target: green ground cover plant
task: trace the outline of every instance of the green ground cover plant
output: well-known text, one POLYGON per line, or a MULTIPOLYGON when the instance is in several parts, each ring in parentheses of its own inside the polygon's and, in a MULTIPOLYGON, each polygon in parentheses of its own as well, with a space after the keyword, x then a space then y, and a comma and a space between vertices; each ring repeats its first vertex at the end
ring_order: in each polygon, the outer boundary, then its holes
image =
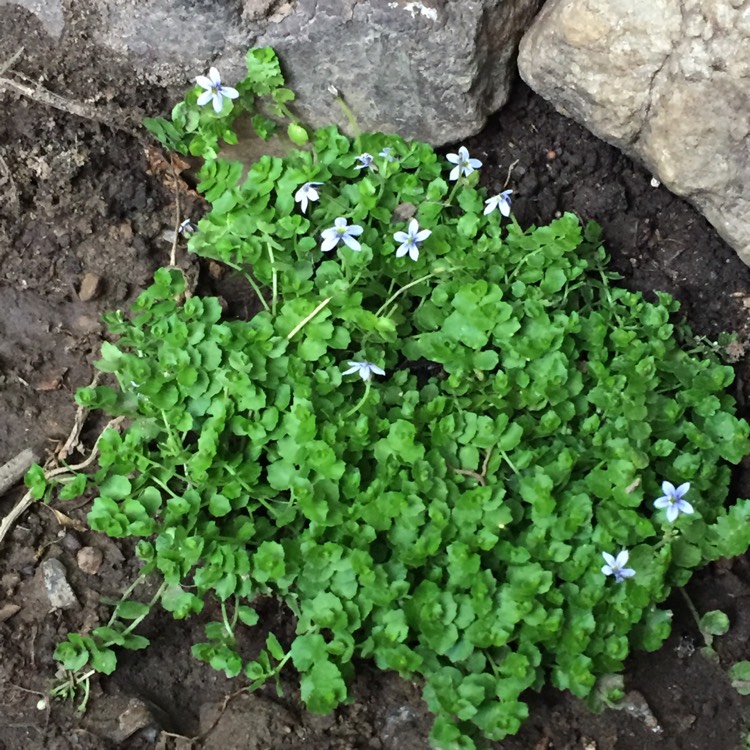
POLYGON ((522 693, 548 683, 583 697, 593 694, 597 679, 621 671, 630 648, 657 649, 669 633, 671 612, 658 606, 707 561, 743 553, 750 544, 750 501, 729 498, 731 467, 748 452, 748 428, 726 392, 734 374, 678 320, 678 302, 659 292, 653 301, 615 286, 597 228, 567 213, 548 226, 523 229, 511 217, 509 191, 490 197, 478 185, 480 165, 463 148, 445 160, 429 145, 378 132, 346 137, 333 126, 310 132, 287 109, 292 99, 272 50, 248 52, 248 76, 230 89, 214 70, 165 118, 146 125, 170 149, 203 157, 199 188, 212 206, 189 239, 189 251, 227 264, 246 277, 263 309, 250 320, 227 320, 218 299, 186 295, 186 280, 177 268, 162 268, 128 315, 117 311, 105 317, 114 342, 103 344, 99 367, 118 384, 79 390, 78 403, 128 419, 124 430, 107 429, 98 441, 98 469, 52 485, 37 466, 26 479, 37 497, 95 495, 88 522, 111 537, 135 537, 144 575, 157 576, 161 586, 148 604, 124 598, 107 625, 61 643, 55 654, 68 672, 114 671, 117 647, 144 648, 135 626, 157 603, 180 620, 215 602, 222 614, 192 653, 231 676, 246 675, 252 689, 278 677, 287 664, 298 672, 302 700, 312 712, 329 712, 346 700, 355 656, 423 683, 425 700, 435 719, 430 740, 437 749, 476 748, 516 732, 528 711, 522 693), (284 120, 294 148, 284 158, 265 156, 248 168, 220 157, 221 142, 235 143, 232 122, 247 116, 265 138, 284 120), (256 602, 267 596, 283 602, 293 616, 294 637, 270 634, 260 654, 239 653, 237 630, 257 624, 256 602))

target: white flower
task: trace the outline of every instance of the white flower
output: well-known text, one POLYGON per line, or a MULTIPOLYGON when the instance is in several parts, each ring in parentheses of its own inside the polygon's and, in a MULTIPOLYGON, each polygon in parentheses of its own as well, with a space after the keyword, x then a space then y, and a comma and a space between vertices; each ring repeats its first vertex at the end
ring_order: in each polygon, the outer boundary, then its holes
POLYGON ((368 153, 364 153, 357 157, 357 160, 361 163, 355 169, 360 170, 365 168, 369 168, 373 170, 377 169, 373 163, 373 156, 368 153))
POLYGON ((456 165, 450 172, 449 179, 453 181, 459 179, 460 175, 468 176, 476 169, 482 166, 482 162, 474 158, 470 158, 468 151, 463 145, 458 149, 458 154, 447 154, 446 157, 449 162, 456 165))
POLYGON ((665 494, 654 502, 654 506, 659 509, 666 508, 666 516, 668 521, 672 523, 677 519, 680 514, 690 515, 695 512, 692 505, 688 501, 684 499, 684 495, 690 490, 690 483, 683 483, 679 487, 675 488, 673 484, 665 480, 662 484, 662 492, 665 494))
POLYGON ((390 147, 384 147, 378 155, 382 158, 386 160, 387 162, 391 162, 395 161, 395 157, 391 154, 392 148, 390 147))
POLYGON ((511 209, 511 201, 510 196, 513 191, 511 190, 507 190, 491 197, 485 201, 485 208, 483 214, 488 215, 497 208, 504 217, 509 217, 511 209))
POLYGON ((238 91, 234 88, 222 85, 220 75, 218 71, 215 67, 211 67, 208 76, 198 76, 195 78, 197 85, 206 90, 198 96, 197 105, 203 106, 213 99, 213 107, 216 113, 220 113, 223 105, 223 97, 230 99, 236 99, 239 95, 238 91))
POLYGON ((600 570, 606 576, 613 576, 618 583, 635 575, 635 570, 623 567, 628 563, 629 554, 626 550, 622 550, 616 558, 607 552, 602 552, 602 556, 606 563, 600 570))
POLYGON ((385 372, 383 369, 372 363, 367 361, 349 361, 350 368, 343 372, 343 376, 357 372, 363 381, 369 381, 373 374, 384 376, 385 372))
POLYGON ((319 200, 319 194, 315 187, 325 184, 321 182, 307 182, 301 186, 299 190, 294 194, 294 201, 300 203, 302 212, 305 213, 308 205, 308 201, 313 202, 319 200))
POLYGON ((354 237, 361 235, 363 231, 362 227, 358 225, 347 225, 346 219, 342 217, 335 218, 334 226, 323 231, 321 235, 323 241, 321 248, 321 252, 328 252, 333 249, 342 241, 350 248, 355 251, 361 251, 361 245, 354 237))
POLYGON ((418 223, 416 219, 412 219, 409 224, 407 232, 400 231, 396 232, 393 236, 396 242, 402 243, 396 252, 396 257, 402 257, 408 253, 411 259, 417 261, 419 254, 419 245, 432 234, 431 230, 425 229, 420 231, 418 223))

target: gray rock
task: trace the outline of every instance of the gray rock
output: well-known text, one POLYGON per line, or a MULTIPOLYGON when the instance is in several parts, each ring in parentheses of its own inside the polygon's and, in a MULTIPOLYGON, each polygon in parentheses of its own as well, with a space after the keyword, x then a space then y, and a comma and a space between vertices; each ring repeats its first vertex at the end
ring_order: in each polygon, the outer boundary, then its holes
POLYGON ((244 74, 244 55, 251 46, 273 46, 277 51, 290 84, 298 94, 297 111, 309 125, 347 124, 328 89, 331 84, 340 91, 356 115, 361 129, 392 131, 438 144, 459 140, 482 129, 487 117, 506 101, 515 69, 514 59, 518 41, 536 11, 540 0, 246 0, 150 0, 79 0, 69 12, 87 14, 91 37, 101 46, 128 56, 138 75, 152 82, 182 88, 214 63, 229 85, 244 74))
POLYGON ((549 0, 520 44, 519 69, 523 79, 562 113, 578 121, 602 139, 618 147, 646 165, 669 190, 693 202, 746 263, 750 264, 750 5, 744 0, 599 0, 549 0))
POLYGON ((69 609, 78 606, 78 602, 74 593, 67 580, 67 573, 62 563, 57 558, 51 558, 42 562, 41 566, 45 588, 52 608, 57 609, 69 609))

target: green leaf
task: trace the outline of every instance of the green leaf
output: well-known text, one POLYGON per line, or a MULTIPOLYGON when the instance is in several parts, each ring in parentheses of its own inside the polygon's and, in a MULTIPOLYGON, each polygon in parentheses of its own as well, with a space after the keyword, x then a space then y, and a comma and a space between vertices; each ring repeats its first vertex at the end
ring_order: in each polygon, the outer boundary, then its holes
POLYGON ((46 476, 43 468, 37 464, 33 464, 24 477, 24 483, 29 489, 31 494, 34 499, 41 499, 45 494, 47 486, 46 476))
POLYGON ((330 661, 325 660, 316 663, 311 667, 310 671, 303 674, 300 681, 301 697, 307 708, 311 713, 325 714, 329 713, 347 698, 346 687, 339 668, 330 661))
POLYGON ((750 695, 750 661, 741 661, 734 664, 728 671, 728 675, 731 681, 732 685, 739 694, 745 696, 750 695))
POLYGON ((700 620, 699 626, 702 632, 715 636, 725 635, 729 628, 729 619, 724 612, 718 610, 714 610, 705 613, 700 620))

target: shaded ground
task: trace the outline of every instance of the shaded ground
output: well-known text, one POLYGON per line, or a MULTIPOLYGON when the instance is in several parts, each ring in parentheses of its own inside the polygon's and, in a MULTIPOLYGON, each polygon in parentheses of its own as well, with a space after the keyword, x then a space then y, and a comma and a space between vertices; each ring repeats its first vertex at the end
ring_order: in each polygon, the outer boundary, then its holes
MULTIPOLYGON (((92 626, 109 616, 103 600, 117 595, 137 574, 128 548, 91 532, 62 527, 46 508, 29 511, 0 549, 0 609, 11 603, 21 608, 0 625, 0 750, 189 747, 254 750, 426 750, 429 722, 415 687, 360 663, 353 690, 354 702, 326 719, 305 714, 290 680, 282 700, 270 689, 234 698, 216 724, 225 697, 241 687, 191 658, 188 645, 202 636, 200 619, 187 623, 156 616, 144 623, 143 632, 153 641, 149 651, 124 655, 114 678, 95 681, 86 715, 81 718, 65 703, 39 710, 36 703, 54 679, 53 647, 68 631, 92 626), (41 577, 40 561, 56 556, 66 568, 80 607, 51 613, 41 577), (84 573, 76 562, 79 550, 87 545, 103 552, 99 571, 84 573), (192 744, 174 735, 201 735, 206 739, 192 744)), ((73 391, 92 380, 92 363, 101 340, 100 312, 126 305, 168 259, 170 244, 162 235, 174 227, 173 197, 144 155, 143 144, 126 133, 2 92, 5 115, 0 120, 0 420, 0 465, 29 445, 45 455, 69 433, 74 419, 73 391), (82 284, 95 294, 82 302, 82 284)), ((668 291, 678 298, 696 333, 715 340, 721 331, 737 332, 738 397, 743 405, 750 376, 744 350, 749 333, 750 272, 691 207, 650 183, 651 175, 555 112, 519 83, 510 104, 467 147, 485 162, 484 179, 494 188, 513 188, 515 212, 521 224, 546 223, 561 211, 600 221, 615 266, 631 289, 668 291)), ((740 743, 748 704, 733 691, 720 668, 700 655, 696 628, 681 598, 674 601, 674 633, 660 653, 634 655, 628 663, 627 684, 648 702, 661 730, 655 733, 642 720, 619 711, 590 715, 579 701, 553 691, 529 698, 533 713, 520 735, 501 744, 507 750, 734 750, 740 743)), ((743 559, 702 570, 687 589, 700 612, 718 608, 730 615, 731 631, 717 642, 723 668, 750 655, 750 570, 743 559)), ((30 75, 41 72, 47 87, 75 98, 90 98, 89 78, 98 92, 121 77, 115 63, 65 51, 33 58, 44 50, 31 29, 18 68, 30 75)), ((268 604, 263 623, 291 633, 287 614, 268 604)), ((106 96, 122 106, 147 101, 136 85, 124 94, 115 89, 106 96)), ((750 474, 743 468, 735 480, 738 495, 750 492, 750 474)), ((5 514, 21 494, 17 490, 0 499, 0 516, 5 514)), ((69 514, 84 522, 85 506, 69 514)), ((0 47, 0 60, 8 58, 12 48, 0 47)))

